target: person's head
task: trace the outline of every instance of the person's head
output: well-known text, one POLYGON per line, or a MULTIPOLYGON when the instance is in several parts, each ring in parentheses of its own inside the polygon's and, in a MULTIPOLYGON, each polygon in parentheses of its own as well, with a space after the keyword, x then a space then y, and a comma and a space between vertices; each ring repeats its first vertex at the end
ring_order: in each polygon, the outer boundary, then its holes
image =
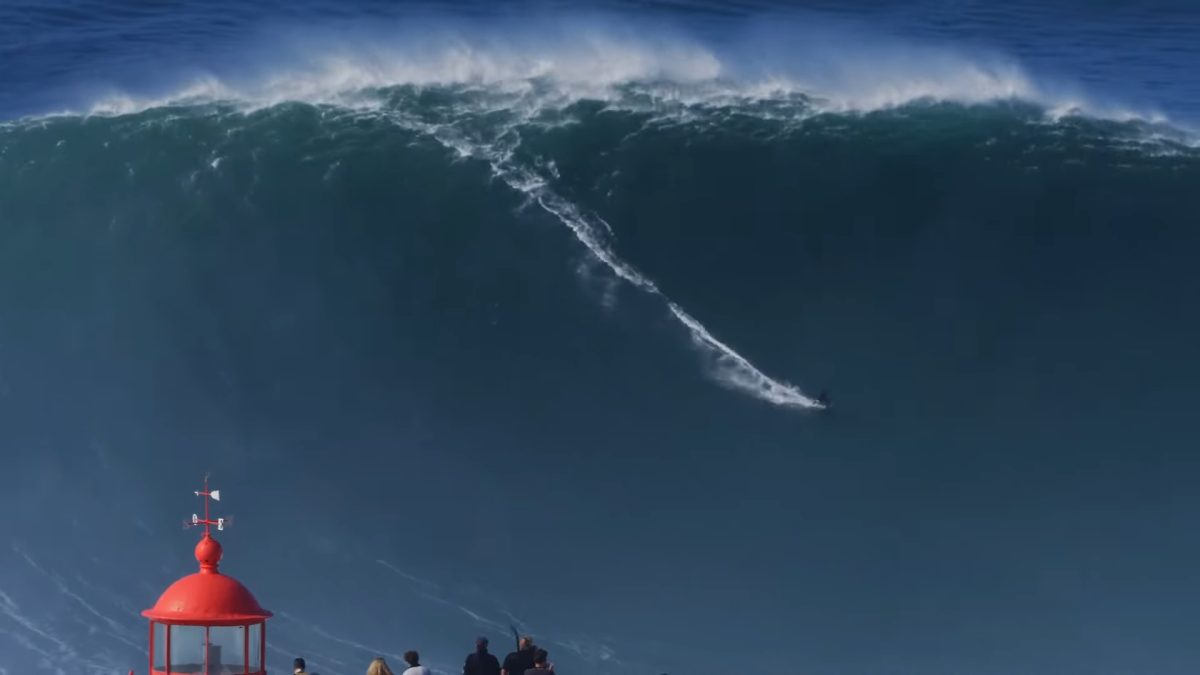
POLYGON ((299 673, 305 671, 306 667, 305 659, 301 658, 294 658, 294 672, 299 673))
POLYGON ((381 656, 372 661, 367 671, 367 675, 394 675, 385 661, 381 656))
POLYGON ((548 654, 546 650, 540 648, 536 650, 534 657, 535 665, 542 666, 546 664, 548 658, 548 654))
POLYGON ((520 637, 519 644, 519 650, 528 650, 534 647, 533 639, 530 636, 520 637))
POLYGON ((411 667, 417 667, 419 664, 419 656, 418 652, 414 650, 406 651, 403 657, 406 663, 411 667))
POLYGON ((486 651, 488 647, 489 642, 487 637, 482 635, 477 637, 476 642, 476 649, 479 651, 486 651))

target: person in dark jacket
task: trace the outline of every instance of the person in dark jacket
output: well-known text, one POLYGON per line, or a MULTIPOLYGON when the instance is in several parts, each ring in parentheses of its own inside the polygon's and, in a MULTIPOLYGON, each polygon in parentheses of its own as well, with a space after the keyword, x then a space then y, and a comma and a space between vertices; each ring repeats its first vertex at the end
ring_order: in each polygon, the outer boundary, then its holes
POLYGON ((518 650, 508 654, 504 661, 501 671, 502 675, 524 675, 525 671, 534 667, 535 646, 531 637, 521 637, 518 643, 518 650))
POLYGON ((525 671, 524 675, 554 675, 553 663, 548 663, 548 654, 546 650, 542 649, 538 649, 534 656, 534 667, 525 671))
POLYGON ((500 675, 500 664, 497 658, 488 652, 488 639, 483 636, 479 636, 476 641, 476 651, 467 656, 463 670, 463 675, 500 675))

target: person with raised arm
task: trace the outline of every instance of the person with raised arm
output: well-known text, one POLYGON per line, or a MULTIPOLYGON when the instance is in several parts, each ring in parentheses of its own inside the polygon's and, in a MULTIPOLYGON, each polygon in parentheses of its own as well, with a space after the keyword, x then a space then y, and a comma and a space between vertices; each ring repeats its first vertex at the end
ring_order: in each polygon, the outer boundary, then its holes
POLYGON ((519 638, 517 651, 511 652, 505 659, 501 671, 501 675, 523 675, 528 670, 534 667, 535 646, 531 637, 526 636, 519 638))

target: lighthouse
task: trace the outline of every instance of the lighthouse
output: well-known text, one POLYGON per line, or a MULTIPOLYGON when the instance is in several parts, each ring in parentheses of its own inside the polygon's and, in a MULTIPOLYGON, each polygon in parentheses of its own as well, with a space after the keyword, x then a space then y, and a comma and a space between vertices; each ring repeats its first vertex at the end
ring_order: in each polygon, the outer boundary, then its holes
POLYGON ((151 675, 265 675, 266 620, 273 614, 262 608, 252 593, 243 584, 218 570, 223 551, 221 545, 211 536, 211 526, 222 531, 227 523, 225 518, 211 519, 209 513, 209 499, 220 501, 219 490, 210 491, 206 476, 203 490, 194 493, 204 498, 204 519, 194 515, 184 526, 204 526, 204 532, 194 551, 200 570, 178 580, 161 595, 153 608, 141 612, 149 621, 149 666, 151 675))

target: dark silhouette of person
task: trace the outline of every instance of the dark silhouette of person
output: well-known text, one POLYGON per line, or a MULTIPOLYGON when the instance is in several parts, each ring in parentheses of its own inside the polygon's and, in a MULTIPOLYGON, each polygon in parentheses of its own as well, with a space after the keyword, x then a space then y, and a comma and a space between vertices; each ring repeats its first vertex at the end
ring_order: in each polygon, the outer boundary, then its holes
POLYGON ((409 650, 402 656, 408 667, 402 675, 431 675, 431 670, 427 667, 421 665, 419 661, 420 657, 418 652, 414 650, 409 650))
POLYGON ((498 659, 488 652, 488 639, 484 636, 479 636, 476 641, 476 650, 467 656, 463 669, 463 675, 500 675, 501 666, 498 659))
POLYGON ((553 663, 548 663, 548 654, 546 650, 542 649, 537 649, 534 656, 534 667, 525 671, 524 675, 554 675, 553 663))
POLYGON ((526 636, 521 638, 518 642, 518 650, 510 653, 505 658, 501 671, 502 675, 522 675, 528 670, 534 667, 535 646, 531 637, 526 636))

